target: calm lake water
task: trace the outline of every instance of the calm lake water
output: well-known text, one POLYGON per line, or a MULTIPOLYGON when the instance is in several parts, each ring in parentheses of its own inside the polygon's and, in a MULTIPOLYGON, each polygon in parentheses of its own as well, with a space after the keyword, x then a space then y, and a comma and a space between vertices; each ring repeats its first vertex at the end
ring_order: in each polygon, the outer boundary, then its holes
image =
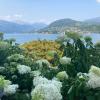
MULTIPOLYGON (((16 43, 19 43, 20 44, 34 40, 45 40, 43 39, 49 40, 53 40, 58 39, 56 38, 60 35, 56 34, 41 34, 39 33, 40 34, 36 33, 32 34, 34 33, 30 34, 32 33, 22 34, 18 33, 20 34, 16 33, 17 34, 13 33, 15 34, 10 33, 12 34, 8 33, 8 34, 4 34, 4 39, 9 39, 13 38, 16 39, 16 43)), ((99 40, 100 42, 100 34, 95 33, 97 34, 93 33, 91 34, 85 34, 85 36, 91 36, 93 40, 94 43, 98 42, 99 40)))
POLYGON ((58 35, 56 34, 46 34, 34 33, 30 34, 32 33, 27 33, 23 34, 25 33, 22 34, 18 33, 20 34, 15 33, 17 34, 14 33, 14 34, 7 33, 9 34, 4 34, 4 39, 8 39, 12 38, 16 39, 16 43, 22 44, 23 43, 35 40, 45 40, 43 39, 49 40, 53 40, 57 39, 58 35))

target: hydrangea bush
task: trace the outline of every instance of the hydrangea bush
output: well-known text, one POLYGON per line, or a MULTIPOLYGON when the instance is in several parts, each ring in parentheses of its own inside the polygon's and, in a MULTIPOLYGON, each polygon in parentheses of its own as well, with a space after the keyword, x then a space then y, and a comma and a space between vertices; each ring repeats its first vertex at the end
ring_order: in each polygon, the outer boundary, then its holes
POLYGON ((31 93, 32 99, 33 100, 61 100, 62 99, 62 95, 61 94, 60 89, 62 86, 61 82, 54 80, 49 80, 40 76, 38 76, 34 78, 33 83, 35 87, 31 93))
POLYGON ((100 49, 99 45, 95 44, 92 43, 92 39, 88 37, 85 37, 85 39, 79 35, 75 33, 66 33, 66 35, 62 38, 57 40, 60 46, 59 50, 63 53, 59 56, 57 53, 51 52, 53 53, 49 52, 50 56, 53 56, 52 62, 50 62, 46 59, 42 58, 37 60, 30 56, 30 57, 25 54, 25 50, 19 45, 15 43, 15 44, 9 40, 1 40, 0 43, 0 99, 3 100, 100 100, 100 49))

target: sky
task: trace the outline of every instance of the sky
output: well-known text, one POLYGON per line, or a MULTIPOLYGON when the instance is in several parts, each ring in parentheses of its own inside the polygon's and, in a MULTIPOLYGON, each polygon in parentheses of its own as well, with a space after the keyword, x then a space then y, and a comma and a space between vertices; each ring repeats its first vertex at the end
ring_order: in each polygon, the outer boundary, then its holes
POLYGON ((88 19, 96 17, 100 17, 100 0, 0 0, 0 19, 11 21, 23 21, 32 23, 35 22, 42 22, 47 23, 47 24, 52 22, 53 21, 60 19, 67 18, 71 18, 75 20, 79 20, 79 21, 88 19))

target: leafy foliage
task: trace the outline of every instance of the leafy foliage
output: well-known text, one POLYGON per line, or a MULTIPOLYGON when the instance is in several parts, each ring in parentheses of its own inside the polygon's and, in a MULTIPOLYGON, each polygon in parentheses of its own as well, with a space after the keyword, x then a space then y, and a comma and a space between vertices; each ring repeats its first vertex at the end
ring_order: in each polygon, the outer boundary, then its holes
MULTIPOLYGON (((56 42, 46 41, 37 41, 25 44, 26 45, 21 46, 15 43, 14 41, 10 40, 1 40, 0 43, 0 73, 1 77, 0 84, 1 84, 0 89, 0 93, 3 95, 0 95, 0 99, 3 100, 32 100, 32 98, 36 99, 37 98, 34 94, 35 93, 38 95, 42 96, 43 100, 55 100, 53 99, 57 96, 54 95, 59 95, 59 100, 100 100, 100 84, 99 86, 100 80, 100 45, 99 43, 95 44, 92 43, 92 39, 89 37, 82 38, 79 34, 73 33, 74 32, 70 33, 68 31, 62 39, 62 37, 56 40, 56 42), (5 88, 3 84, 6 81, 4 80, 8 80, 8 82, 12 82, 12 84, 16 84, 19 86, 18 87, 15 91, 15 87, 14 90, 12 85, 10 90, 10 92, 15 94, 11 94, 9 95, 5 94, 4 89, 5 88), (37 81, 37 87, 34 85, 36 82, 32 81, 38 77, 40 77, 41 78, 37 81), (36 54, 40 56, 40 58, 36 58, 39 56, 33 57, 32 53, 34 52, 38 52, 36 54), (49 59, 44 56, 48 56, 52 58, 52 59, 47 60, 49 59), (39 54, 43 51, 44 55, 39 54), (52 91, 49 89, 54 89, 54 91, 52 91), (31 52, 31 55, 28 54, 31 52), (47 90, 51 91, 51 93, 48 91, 47 90), (49 97, 52 96, 52 98, 49 97), (25 48, 22 47, 24 46, 25 48), (60 82, 60 87, 59 85, 60 82), (43 99, 46 98, 48 99, 43 99)), ((8 84, 8 92, 9 90, 10 86, 8 84)), ((38 98, 39 100, 42 98, 38 98)))

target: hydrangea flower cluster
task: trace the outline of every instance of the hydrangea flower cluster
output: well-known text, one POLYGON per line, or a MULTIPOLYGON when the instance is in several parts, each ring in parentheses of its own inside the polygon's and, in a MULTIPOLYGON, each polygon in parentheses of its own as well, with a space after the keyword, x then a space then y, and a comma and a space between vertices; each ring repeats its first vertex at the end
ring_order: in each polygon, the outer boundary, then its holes
POLYGON ((0 41, 0 48, 4 49, 2 50, 7 50, 10 46, 10 44, 8 42, 0 41))
POLYGON ((38 70, 34 70, 36 71, 31 71, 31 75, 34 77, 38 76, 42 73, 38 70))
POLYGON ((90 70, 89 71, 89 75, 88 73, 89 77, 89 80, 87 84, 88 87, 91 88, 95 89, 96 88, 100 88, 100 68, 99 68, 95 66, 91 66, 90 70))
POLYGON ((36 76, 38 77, 35 77, 33 81, 33 85, 36 86, 40 84, 48 84, 49 82, 49 80, 44 77, 40 76, 36 76))
POLYGON ((31 93, 32 99, 33 100, 61 100, 62 98, 62 96, 60 92, 60 89, 62 86, 61 82, 54 80, 49 80, 40 76, 34 78, 33 83, 35 87, 31 93))
POLYGON ((51 80, 50 84, 54 84, 57 88, 59 92, 60 92, 62 85, 62 83, 57 80, 53 79, 54 80, 51 80))
POLYGON ((17 69, 20 75, 21 74, 26 74, 31 72, 31 68, 28 66, 23 65, 19 65, 18 64, 17 69))
POLYGON ((97 66, 92 65, 89 71, 89 73, 93 73, 100 77, 100 68, 96 67, 97 66))
POLYGON ((52 84, 41 84, 37 86, 36 86, 34 90, 33 90, 31 94, 32 96, 32 100, 61 100, 62 98, 62 97, 58 90, 56 86, 52 84))
POLYGON ((0 90, 5 89, 3 88, 11 84, 11 81, 7 80, 5 80, 3 76, 0 75, 0 90))
POLYGON ((10 56, 7 58, 9 61, 16 61, 24 59, 24 56, 19 54, 14 54, 10 56))
POLYGON ((42 60, 37 60, 36 62, 39 66, 40 70, 43 66, 43 63, 47 65, 49 68, 50 64, 46 59, 40 59, 42 60))
POLYGON ((13 85, 9 85, 5 87, 4 88, 4 93, 8 95, 13 94, 15 94, 18 87, 18 85, 16 84, 11 84, 13 85))
POLYGON ((65 56, 61 58, 60 59, 60 63, 64 65, 66 64, 70 64, 71 62, 71 58, 65 56))
POLYGON ((18 87, 18 85, 16 84, 11 84, 11 81, 7 80, 5 80, 3 76, 0 76, 0 90, 4 92, 4 94, 8 95, 15 94, 18 87))
POLYGON ((60 72, 55 76, 60 80, 68 79, 68 73, 67 75, 66 71, 61 71, 63 72, 60 72))

